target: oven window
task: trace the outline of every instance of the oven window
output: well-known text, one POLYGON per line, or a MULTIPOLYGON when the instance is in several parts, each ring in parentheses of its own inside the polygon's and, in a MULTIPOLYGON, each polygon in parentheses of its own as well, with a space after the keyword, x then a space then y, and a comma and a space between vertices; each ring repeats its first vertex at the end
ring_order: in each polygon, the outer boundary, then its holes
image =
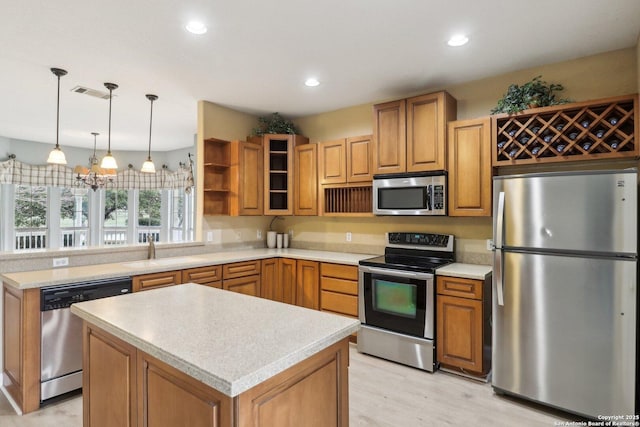
POLYGON ((424 209, 425 207, 424 197, 425 187, 408 187, 406 188, 378 188, 378 208, 395 210, 400 209, 424 209))
POLYGON ((384 280, 374 279, 373 283, 374 291, 374 300, 373 302, 374 310, 413 319, 417 317, 417 309, 416 305, 417 297, 417 288, 415 285, 395 282, 384 280))

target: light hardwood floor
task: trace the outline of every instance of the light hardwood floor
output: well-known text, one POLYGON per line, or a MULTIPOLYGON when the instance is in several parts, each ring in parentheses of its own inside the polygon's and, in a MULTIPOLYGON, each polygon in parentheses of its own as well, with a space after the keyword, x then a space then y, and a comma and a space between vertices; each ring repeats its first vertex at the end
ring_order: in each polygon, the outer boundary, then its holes
MULTIPOLYGON (((432 374, 358 353, 352 343, 350 354, 350 425, 373 427, 483 426, 500 427, 554 426, 556 422, 569 420, 565 414, 521 401, 494 395, 490 385, 442 372, 432 374)), ((82 427, 82 403, 80 395, 48 406, 34 413, 18 417, 0 392, 0 427, 82 427)))

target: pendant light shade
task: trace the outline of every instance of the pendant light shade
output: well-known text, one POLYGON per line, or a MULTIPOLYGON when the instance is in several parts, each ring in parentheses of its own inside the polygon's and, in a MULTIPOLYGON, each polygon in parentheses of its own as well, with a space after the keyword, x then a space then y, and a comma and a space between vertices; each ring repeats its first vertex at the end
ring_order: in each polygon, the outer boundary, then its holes
POLYGON ((56 144, 54 148, 50 153, 47 160, 47 163, 52 164, 59 164, 66 165, 67 163, 66 159, 64 154, 60 148, 59 143, 59 121, 60 99, 60 77, 61 77, 67 74, 67 71, 62 69, 56 68, 51 68, 51 72, 56 76, 58 81, 57 92, 57 103, 56 126, 56 144))
POLYGON ((109 91, 109 108, 108 131, 108 149, 107 154, 103 158, 100 167, 104 169, 117 169, 117 163, 110 150, 111 123, 112 94, 112 91, 118 88, 118 85, 113 83, 104 83, 104 85, 109 91))
POLYGON ((153 113, 153 102, 158 99, 158 96, 151 94, 147 94, 146 97, 150 101, 151 105, 150 121, 149 132, 148 157, 146 161, 142 164, 141 172, 148 173, 156 173, 155 166, 151 158, 150 152, 151 144, 152 123, 153 113))

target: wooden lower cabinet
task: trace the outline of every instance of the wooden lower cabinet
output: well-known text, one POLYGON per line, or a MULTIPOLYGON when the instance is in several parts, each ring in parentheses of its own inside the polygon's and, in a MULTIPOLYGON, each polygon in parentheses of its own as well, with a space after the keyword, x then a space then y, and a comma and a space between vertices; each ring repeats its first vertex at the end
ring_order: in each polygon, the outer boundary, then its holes
POLYGON ((296 260, 287 258, 272 258, 262 260, 262 283, 261 296, 270 300, 292 304, 296 304, 296 260))
POLYGON ((223 289, 247 295, 256 296, 260 296, 260 292, 261 279, 260 275, 252 275, 250 276, 242 277, 231 279, 227 279, 223 280, 222 285, 223 289))
POLYGON ((32 412, 40 408, 40 335, 41 331, 40 322, 40 289, 32 289, 20 290, 3 283, 3 317, 2 321, 3 329, 3 385, 24 413, 32 412))
POLYGON ((321 291, 320 300, 320 310, 327 311, 358 318, 358 268, 354 266, 326 263, 321 263, 320 270, 320 287, 321 291))
POLYGON ((349 425, 348 402, 348 363, 349 353, 348 340, 344 339, 261 383, 235 397, 229 397, 117 338, 85 322, 83 327, 84 357, 83 426, 88 427, 124 427, 128 426, 151 427, 232 427, 296 427, 308 425, 328 426, 345 427, 349 425))
POLYGON ((301 260, 297 260, 296 277, 296 305, 317 310, 320 308, 319 301, 320 297, 319 292, 319 263, 315 261, 301 260))
POLYGON ((137 292, 152 289, 180 284, 182 283, 182 272, 179 270, 173 271, 164 272, 133 276, 132 279, 132 288, 133 292, 137 292))
POLYGON ((250 261, 227 264, 223 265, 223 271, 222 275, 223 279, 222 284, 223 289, 248 295, 261 297, 261 260, 255 261, 250 261))
MULTIPOLYGON (((347 265, 327 263, 320 263, 320 310, 355 318, 359 318, 358 305, 358 267, 347 265)), ((351 341, 357 341, 357 334, 352 334, 351 341)))
POLYGON ((438 362, 444 367, 466 372, 476 375, 486 375, 490 369, 491 332, 489 318, 491 314, 490 303, 490 279, 480 280, 440 276, 437 279, 437 338, 436 345, 438 362))
POLYGON ((214 266, 201 267, 182 270, 182 283, 196 283, 217 288, 222 288, 222 265, 216 265, 214 266))

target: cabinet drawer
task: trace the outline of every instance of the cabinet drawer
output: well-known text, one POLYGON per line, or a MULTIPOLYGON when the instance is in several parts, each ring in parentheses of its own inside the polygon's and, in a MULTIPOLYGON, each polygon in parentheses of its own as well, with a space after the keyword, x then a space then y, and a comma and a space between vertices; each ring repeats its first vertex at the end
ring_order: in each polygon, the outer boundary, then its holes
POLYGON ((215 266, 210 266, 188 269, 182 271, 182 283, 187 283, 191 282, 201 284, 209 284, 213 282, 218 282, 222 280, 222 266, 217 265, 215 266))
POLYGON ((133 292, 136 292, 161 287, 179 284, 181 283, 181 271, 171 271, 167 272, 155 273, 144 275, 134 276, 132 279, 132 286, 133 292))
POLYGON ((247 276, 251 275, 260 274, 260 266, 261 264, 259 260, 255 261, 251 261, 228 264, 223 265, 223 277, 225 280, 228 279, 247 276))
POLYGON ((321 279, 321 289, 323 290, 330 291, 352 295, 357 296, 358 294, 358 282, 351 280, 347 280, 331 277, 327 277, 323 276, 321 279))
POLYGON ((321 310, 334 312, 351 316, 358 317, 358 298, 354 296, 322 290, 321 293, 321 310))
POLYGON ((358 279, 358 267, 356 266, 338 264, 326 263, 321 263, 321 276, 324 276, 357 281, 358 279))
POLYGON ((442 276, 437 276, 437 294, 447 295, 465 298, 478 299, 482 299, 483 285, 483 281, 463 278, 442 276))

